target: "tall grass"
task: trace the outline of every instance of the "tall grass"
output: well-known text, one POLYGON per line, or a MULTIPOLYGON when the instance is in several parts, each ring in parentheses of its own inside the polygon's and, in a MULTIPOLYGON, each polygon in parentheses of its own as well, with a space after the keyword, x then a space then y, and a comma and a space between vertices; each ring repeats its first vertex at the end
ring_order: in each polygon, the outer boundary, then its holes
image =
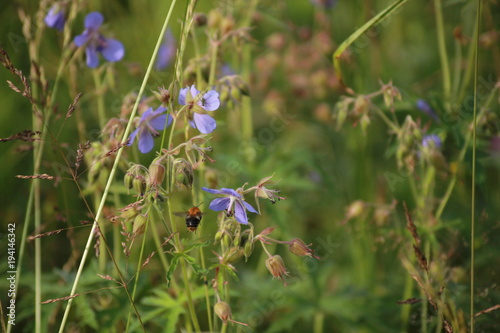
MULTIPOLYGON (((62 31, 48 27, 44 20, 55 2, 21 2, 2 11, 1 77, 10 82, 0 86, 5 111, 0 115, 3 193, 5 225, 16 224, 15 297, 9 296, 10 283, 1 279, 2 329, 8 332, 139 332, 229 332, 375 332, 484 332, 498 330, 497 246, 499 139, 498 127, 497 4, 492 2, 341 1, 279 2, 246 1, 186 2, 84 2, 73 0, 60 3, 66 15, 62 31), (105 23, 98 28, 103 37, 116 39, 125 45, 124 59, 102 53, 98 67, 88 68, 89 44, 77 47, 73 39, 87 28, 86 14, 101 11, 105 23), (174 54, 166 68, 158 68, 157 59, 174 54), (4 311, 15 298, 15 321, 4 311), (176 40, 167 46, 167 28, 176 40)), ((2 272, 12 271, 7 255, 0 265, 2 272)))

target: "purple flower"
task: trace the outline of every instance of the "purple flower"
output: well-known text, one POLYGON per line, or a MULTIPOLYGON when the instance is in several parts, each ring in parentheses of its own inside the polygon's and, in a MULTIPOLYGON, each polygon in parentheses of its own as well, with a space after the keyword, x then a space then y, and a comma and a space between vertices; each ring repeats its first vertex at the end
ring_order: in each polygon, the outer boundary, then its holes
POLYGON ((159 135, 158 131, 163 130, 170 125, 172 118, 170 114, 168 114, 168 121, 167 118, 167 114, 162 113, 168 110, 164 107, 160 107, 155 111, 151 108, 147 109, 143 114, 135 131, 130 134, 128 146, 129 146, 133 143, 136 136, 138 136, 138 147, 141 153, 148 153, 153 149, 154 145, 154 137, 159 135))
POLYGON ((425 135, 422 141, 422 146, 427 149, 440 149, 442 144, 441 139, 438 135, 435 134, 425 135))
POLYGON ((65 21, 65 13, 63 7, 56 3, 52 6, 47 14, 44 19, 45 22, 48 27, 57 29, 57 30, 61 31, 64 29, 65 21))
POLYGON ((86 29, 82 34, 75 37, 73 42, 79 47, 86 46, 86 58, 87 66, 91 68, 97 67, 99 63, 98 52, 108 61, 113 62, 121 60, 124 55, 124 47, 122 43, 117 40, 105 37, 99 33, 99 29, 102 24, 104 19, 101 13, 97 12, 92 12, 86 16, 84 25, 86 29))
POLYGON ((212 201, 209 206, 210 210, 219 211, 225 210, 227 215, 230 216, 235 215, 236 221, 242 224, 248 224, 248 219, 246 211, 247 210, 251 212, 259 214, 251 205, 244 201, 243 197, 239 193, 232 189, 222 188, 219 190, 202 187, 204 191, 214 194, 220 194, 224 197, 217 198, 212 201))
POLYGON ((193 84, 191 87, 184 88, 180 90, 179 99, 179 104, 189 106, 188 111, 188 117, 191 127, 196 128, 202 133, 205 134, 211 133, 216 127, 216 121, 211 116, 206 113, 206 111, 213 111, 219 108, 220 104, 219 95, 215 90, 211 90, 202 95, 193 84))
POLYGON ((428 115, 436 121, 439 122, 439 118, 428 103, 424 100, 420 99, 418 99, 416 104, 418 109, 422 111, 428 115))
POLYGON ((164 36, 164 40, 159 49, 157 57, 155 66, 157 70, 162 70, 166 68, 171 62, 174 58, 176 54, 176 41, 172 33, 171 29, 168 29, 164 36))

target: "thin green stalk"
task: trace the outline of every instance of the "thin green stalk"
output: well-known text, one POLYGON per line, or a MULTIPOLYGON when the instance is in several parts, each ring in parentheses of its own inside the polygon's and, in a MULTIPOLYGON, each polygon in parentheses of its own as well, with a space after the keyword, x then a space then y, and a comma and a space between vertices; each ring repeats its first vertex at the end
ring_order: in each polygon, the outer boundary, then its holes
POLYGON ((448 113, 450 110, 451 83, 450 68, 448 60, 448 56, 446 46, 444 26, 443 20, 442 5, 441 0, 434 0, 435 14, 438 45, 438 47, 442 71, 443 89, 445 103, 445 107, 448 113))
POLYGON ((324 318, 325 316, 323 312, 317 311, 314 316, 313 333, 321 333, 325 330, 323 330, 324 324, 324 318))
MULTIPOLYGON (((132 301, 134 301, 136 293, 142 265, 142 260, 144 252, 146 241, 146 237, 148 228, 150 221, 149 209, 148 208, 146 224, 143 235, 142 236, 142 241, 141 248, 138 260, 137 265, 135 276, 133 289, 131 297, 132 301)), ((132 305, 129 310, 126 327, 126 332, 130 331, 129 330, 133 309, 132 305)))
MULTIPOLYGON (((438 207, 435 214, 436 219, 439 220, 450 198, 457 180, 457 172, 455 172, 452 178, 438 207)), ((482 107, 478 115, 477 114, 477 119, 481 119, 491 103, 494 99, 498 86, 495 86, 490 93, 486 101, 482 107)), ((467 131, 464 144, 460 152, 457 160, 457 164, 460 164, 463 160, 467 151, 472 135, 472 131, 467 131)), ((472 121, 471 127, 474 123, 472 121)))
POLYGON ((103 88, 100 77, 100 71, 101 70, 97 69, 92 70, 92 71, 95 89, 95 93, 97 101, 97 109, 100 128, 104 128, 105 124, 106 124, 105 107, 103 96, 103 92, 102 90, 103 88))
MULTIPOLYGON (((163 40, 163 37, 171 17, 172 12, 177 0, 173 0, 172 2, 161 31, 159 37, 139 91, 137 98, 130 116, 129 121, 123 135, 122 141, 125 142, 129 135, 132 125, 132 120, 136 115, 139 104, 152 70, 158 51, 163 40)), ((99 227, 97 222, 100 218, 110 189, 113 182, 116 171, 123 152, 123 148, 118 151, 106 184, 100 204, 93 223, 92 230, 99 227)), ((88 238, 73 285, 71 289, 70 295, 74 295, 80 279, 86 259, 90 250, 93 239, 93 232, 91 231, 88 238)), ((67 304, 60 326, 59 332, 63 333, 69 314, 72 305, 73 299, 70 299, 67 304)))
POLYGON ((374 26, 378 24, 388 17, 392 15, 399 8, 409 0, 397 0, 387 7, 359 28, 346 39, 341 43, 333 55, 333 63, 336 74, 341 84, 344 84, 342 71, 340 64, 340 58, 343 52, 355 41, 367 31, 374 26))
POLYGON ((184 262, 184 258, 180 263, 182 272, 183 279, 185 284, 185 290, 188 300, 188 305, 190 316, 194 326, 196 332, 201 332, 201 331, 197 317, 193 302, 189 284, 189 278, 187 274, 187 270, 185 260, 184 262))
POLYGON ((471 239, 470 241, 471 247, 470 282, 470 321, 471 333, 474 333, 474 299, 475 259, 475 197, 476 175, 476 144, 477 110, 478 74, 479 33, 481 24, 481 0, 477 0, 476 33, 474 37, 476 45, 475 44, 474 61, 474 108, 473 117, 472 140, 473 147, 472 148, 472 169, 471 192, 471 239))

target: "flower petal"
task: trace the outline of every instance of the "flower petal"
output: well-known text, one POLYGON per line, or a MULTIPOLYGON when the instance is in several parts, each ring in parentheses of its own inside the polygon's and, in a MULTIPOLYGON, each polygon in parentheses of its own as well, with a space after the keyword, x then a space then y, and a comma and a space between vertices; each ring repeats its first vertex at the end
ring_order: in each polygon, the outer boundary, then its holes
POLYGON ((242 197, 239 193, 232 189, 228 188, 221 188, 220 190, 220 194, 223 194, 230 195, 234 196, 238 198, 242 198, 242 197))
POLYGON ((99 64, 99 60, 98 55, 96 49, 89 45, 86 49, 86 62, 88 67, 91 68, 96 68, 98 65, 99 64))
POLYGON ((201 133, 206 134, 210 133, 215 130, 216 126, 216 121, 210 116, 206 114, 202 114, 194 113, 194 121, 196 125, 196 127, 201 133))
POLYGON ((180 105, 186 105, 186 95, 189 89, 190 88, 184 88, 180 90, 179 96, 178 100, 180 105))
POLYGON ((74 38, 74 42, 77 47, 81 47, 82 46, 86 43, 88 42, 90 35, 87 33, 89 32, 84 32, 83 34, 79 35, 74 38))
POLYGON ((255 213, 259 214, 259 212, 253 208, 250 204, 245 201, 242 201, 244 205, 247 210, 253 213, 255 213))
POLYGON ((109 38, 105 38, 105 45, 103 49, 101 51, 104 58, 108 61, 113 62, 121 60, 123 58, 125 51, 123 44, 119 41, 114 39, 109 38))
POLYGON ((239 200, 238 199, 235 203, 235 217, 238 222, 242 224, 248 224, 248 219, 245 208, 243 206, 239 200))
POLYGON ((149 152, 153 149, 154 145, 154 140, 152 135, 148 130, 144 130, 140 133, 138 146, 140 151, 140 152, 144 154, 149 152))
POLYGON ((167 114, 163 114, 155 118, 150 121, 150 125, 156 130, 158 131, 163 130, 167 127, 169 126, 172 121, 172 117, 169 113, 168 116, 168 121, 167 118, 167 114))
POLYGON ((91 12, 86 16, 84 25, 86 29, 90 29, 97 30, 102 24, 104 20, 103 16, 101 13, 97 12, 91 12))
POLYGON ((216 90, 211 90, 204 94, 203 99, 204 97, 203 105, 202 105, 205 110, 209 111, 213 111, 218 109, 220 105, 219 94, 216 90))
POLYGON ((195 98, 200 94, 200 91, 196 89, 195 85, 192 85, 190 88, 191 97, 194 99, 195 98))
POLYGON ((133 131, 129 137, 128 142, 128 144, 126 145, 130 146, 132 145, 139 130, 139 128, 137 128, 137 129, 133 131))
POLYGON ((220 211, 228 209, 231 201, 230 198, 224 197, 220 198, 213 199, 209 206, 210 209, 214 211, 220 211))
POLYGON ((64 27, 65 21, 65 17, 64 12, 57 4, 52 6, 47 14, 44 19, 44 21, 48 27, 58 29, 56 30, 62 31, 64 27))
POLYGON ((221 191, 216 189, 211 189, 206 187, 202 187, 202 191, 203 190, 210 193, 215 194, 221 194, 221 191))

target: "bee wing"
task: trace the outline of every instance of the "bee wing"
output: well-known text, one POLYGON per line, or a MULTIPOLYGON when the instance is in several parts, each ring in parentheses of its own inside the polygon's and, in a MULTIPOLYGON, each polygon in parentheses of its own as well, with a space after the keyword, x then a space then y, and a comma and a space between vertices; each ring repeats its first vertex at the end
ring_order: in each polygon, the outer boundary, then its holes
POLYGON ((173 214, 177 216, 184 217, 186 217, 187 213, 188 212, 174 212, 173 214))

